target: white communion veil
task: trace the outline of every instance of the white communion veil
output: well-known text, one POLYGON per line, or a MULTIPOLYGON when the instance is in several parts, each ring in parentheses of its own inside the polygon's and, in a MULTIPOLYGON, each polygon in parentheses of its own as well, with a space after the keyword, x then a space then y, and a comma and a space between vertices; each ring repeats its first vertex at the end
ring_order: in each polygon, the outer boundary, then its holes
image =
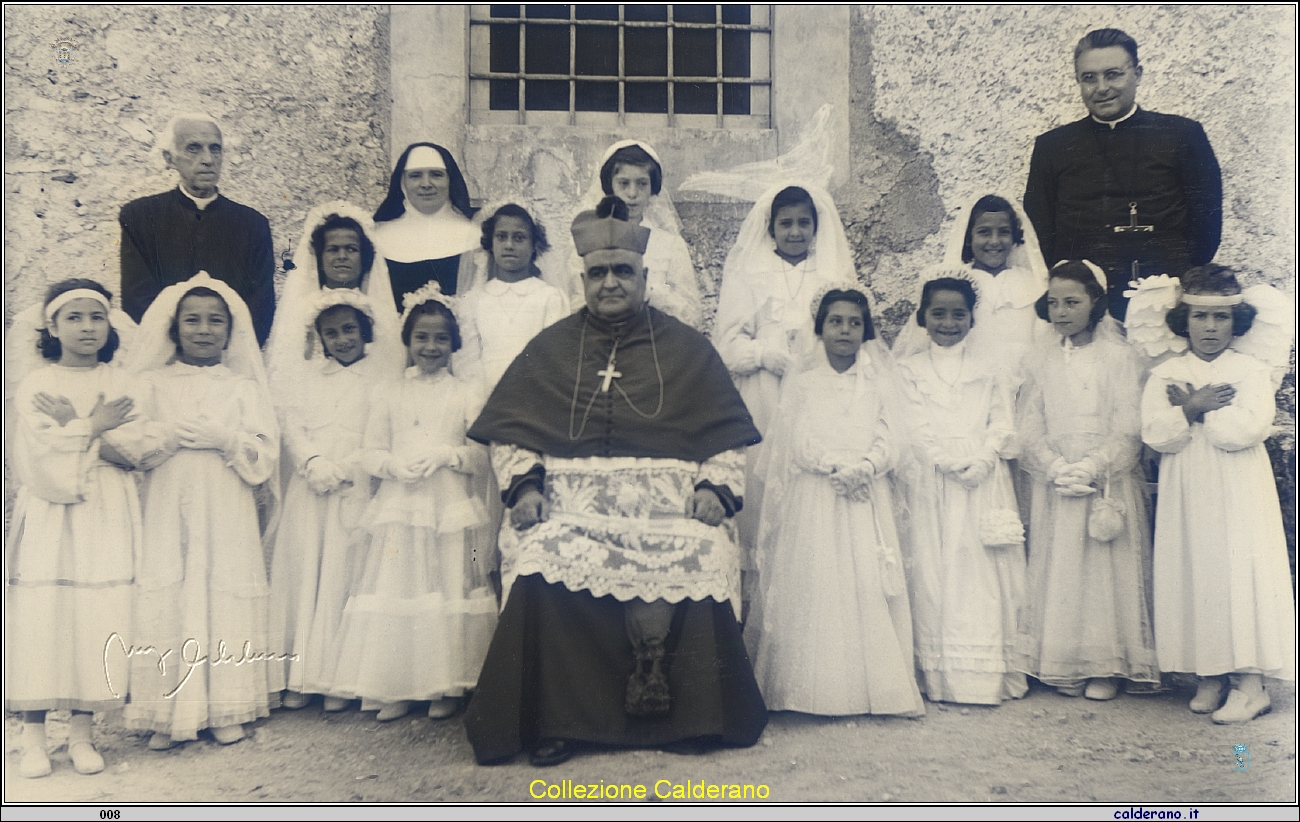
MULTIPOLYGON (((1023 233, 1023 242, 1012 246, 1007 258, 1007 268, 996 277, 974 266, 973 262, 961 260, 971 214, 976 203, 989 193, 971 196, 955 211, 945 246, 942 264, 925 269, 917 284, 913 305, 919 309, 923 286, 934 278, 949 277, 971 281, 978 298, 974 313, 974 322, 968 341, 969 350, 983 358, 1000 356, 998 340, 988 337, 995 329, 989 319, 996 308, 1009 305, 1015 308, 1030 308, 1048 288, 1048 272, 1034 227, 1016 199, 993 192, 1012 207, 1023 233), (990 305, 994 299, 1000 304, 990 305)), ((895 358, 900 360, 924 349, 929 343, 928 333, 911 316, 900 331, 893 348, 895 358)), ((1050 329, 1044 324, 1034 324, 1035 339, 1042 339, 1050 329)))
POLYGON ((252 379, 266 392, 268 385, 267 377, 247 306, 236 292, 223 281, 213 278, 204 270, 188 280, 168 286, 158 295, 142 317, 136 336, 136 343, 126 364, 132 372, 141 373, 162 368, 177 358, 177 344, 171 339, 169 331, 180 302, 186 293, 195 288, 206 287, 218 293, 226 303, 231 313, 231 325, 227 347, 222 356, 222 364, 238 375, 252 379))
MULTIPOLYGON (((355 220, 372 244, 375 245, 375 226, 369 215, 348 202, 331 201, 314 207, 305 219, 303 232, 294 254, 295 268, 289 272, 278 304, 272 329, 266 347, 266 364, 269 377, 277 398, 292 398, 306 373, 313 370, 310 361, 321 353, 314 327, 315 314, 308 316, 322 292, 334 290, 322 288, 319 281, 318 262, 311 240, 312 233, 334 215, 355 220)), ((382 364, 380 372, 386 377, 397 378, 405 365, 406 352, 401 345, 397 311, 392 302, 392 291, 386 262, 377 247, 371 269, 363 274, 358 291, 368 297, 370 309, 368 313, 374 323, 374 342, 367 347, 367 356, 377 358, 382 364)))
MULTIPOLYGON (((661 188, 660 193, 651 197, 643 213, 641 225, 653 230, 647 254, 672 253, 674 248, 663 243, 654 233, 670 236, 677 249, 672 263, 660 268, 665 279, 663 291, 657 290, 654 279, 650 282, 649 303, 693 326, 699 325, 699 286, 694 265, 681 238, 682 224, 666 188, 661 188)), ((557 227, 550 237, 557 263, 563 262, 561 283, 547 277, 547 269, 543 269, 544 278, 561 289, 575 311, 585 304, 582 282, 582 262, 573 245, 568 225, 557 227)), ((590 182, 571 217, 575 218, 582 212, 595 209, 605 196, 600 177, 600 171, 618 150, 635 146, 644 150, 663 170, 663 162, 652 146, 640 140, 628 139, 618 141, 607 148, 596 165, 590 182)), ((659 270, 647 260, 647 265, 654 270, 659 270)))
MULTIPOLYGON (((139 374, 162 368, 177 359, 177 344, 172 340, 169 332, 181 301, 192 288, 205 287, 215 291, 225 302, 231 314, 228 345, 222 355, 221 364, 237 375, 257 382, 264 403, 272 421, 274 417, 266 372, 249 311, 241 297, 225 282, 212 277, 205 271, 200 271, 191 279, 166 287, 147 309, 140 322, 132 352, 125 365, 131 372, 139 374)), ((279 517, 280 483, 274 479, 259 485, 256 493, 264 550, 271 550, 279 517)))

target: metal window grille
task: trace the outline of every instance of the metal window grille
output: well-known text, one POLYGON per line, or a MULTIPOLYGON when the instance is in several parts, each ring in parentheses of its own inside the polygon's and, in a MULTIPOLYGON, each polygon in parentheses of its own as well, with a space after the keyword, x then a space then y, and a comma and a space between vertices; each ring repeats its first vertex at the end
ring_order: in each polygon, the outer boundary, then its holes
POLYGON ((770 119, 771 10, 765 5, 685 5, 528 4, 471 6, 470 116, 474 123, 713 128, 768 128, 770 119))

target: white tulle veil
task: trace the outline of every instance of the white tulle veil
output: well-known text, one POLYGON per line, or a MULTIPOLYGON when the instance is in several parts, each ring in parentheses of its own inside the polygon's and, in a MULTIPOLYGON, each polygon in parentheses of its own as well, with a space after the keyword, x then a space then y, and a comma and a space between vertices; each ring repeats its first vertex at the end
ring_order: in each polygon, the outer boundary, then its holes
MULTIPOLYGON (((295 268, 289 272, 278 304, 272 329, 266 347, 266 364, 269 377, 277 398, 291 397, 296 393, 305 375, 313 370, 312 358, 322 355, 315 330, 313 308, 323 292, 348 289, 324 289, 319 283, 318 262, 311 240, 314 231, 334 215, 354 219, 371 242, 375 246, 375 226, 369 215, 352 204, 342 201, 332 201, 314 207, 305 219, 303 232, 294 254, 295 268)), ((405 349, 401 346, 397 312, 392 303, 392 290, 386 263, 378 248, 369 271, 363 274, 358 291, 367 297, 374 328, 374 342, 367 347, 367 357, 374 357, 381 361, 383 374, 389 378, 399 376, 405 362, 405 349)))
POLYGON ((222 355, 222 364, 238 375, 255 380, 265 392, 268 388, 268 380, 248 309, 240 296, 225 282, 212 277, 205 271, 201 271, 189 280, 169 286, 162 291, 146 311, 137 329, 135 345, 125 364, 132 372, 140 373, 162 368, 178 358, 177 344, 171 339, 169 332, 182 299, 192 289, 203 287, 213 290, 224 300, 231 314, 228 345, 222 355))

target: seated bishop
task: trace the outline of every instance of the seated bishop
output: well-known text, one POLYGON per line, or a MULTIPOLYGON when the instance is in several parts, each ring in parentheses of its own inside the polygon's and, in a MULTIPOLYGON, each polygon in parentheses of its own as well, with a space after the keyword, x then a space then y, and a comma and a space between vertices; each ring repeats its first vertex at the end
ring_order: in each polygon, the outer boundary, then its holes
POLYGON ((533 765, 558 765, 582 745, 660 748, 686 753, 756 743, 766 723, 766 711, 740 636, 739 553, 732 518, 743 505, 744 450, 761 439, 716 350, 699 332, 646 304, 645 228, 627 222, 623 201, 608 196, 594 212, 584 212, 573 221, 572 235, 583 260, 586 308, 540 332, 508 368, 468 435, 489 445, 508 514, 499 535, 504 607, 465 721, 479 763, 503 762, 526 750, 533 765))

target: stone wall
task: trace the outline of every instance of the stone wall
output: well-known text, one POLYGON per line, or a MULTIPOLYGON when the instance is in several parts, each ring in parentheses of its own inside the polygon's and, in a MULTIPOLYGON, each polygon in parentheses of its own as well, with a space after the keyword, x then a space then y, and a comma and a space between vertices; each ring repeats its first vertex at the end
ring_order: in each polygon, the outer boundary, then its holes
POLYGON ((46 284, 71 276, 94 276, 116 291, 118 279, 118 211, 126 201, 176 185, 154 148, 154 137, 174 113, 205 110, 225 125, 226 159, 220 187, 222 193, 267 215, 278 255, 289 255, 297 242, 307 210, 318 202, 339 197, 372 209, 382 198, 388 178, 388 14, 385 6, 12 6, 5 6, 5 319, 41 297, 46 284), (67 38, 78 44, 69 63, 57 63, 52 43, 67 38))

